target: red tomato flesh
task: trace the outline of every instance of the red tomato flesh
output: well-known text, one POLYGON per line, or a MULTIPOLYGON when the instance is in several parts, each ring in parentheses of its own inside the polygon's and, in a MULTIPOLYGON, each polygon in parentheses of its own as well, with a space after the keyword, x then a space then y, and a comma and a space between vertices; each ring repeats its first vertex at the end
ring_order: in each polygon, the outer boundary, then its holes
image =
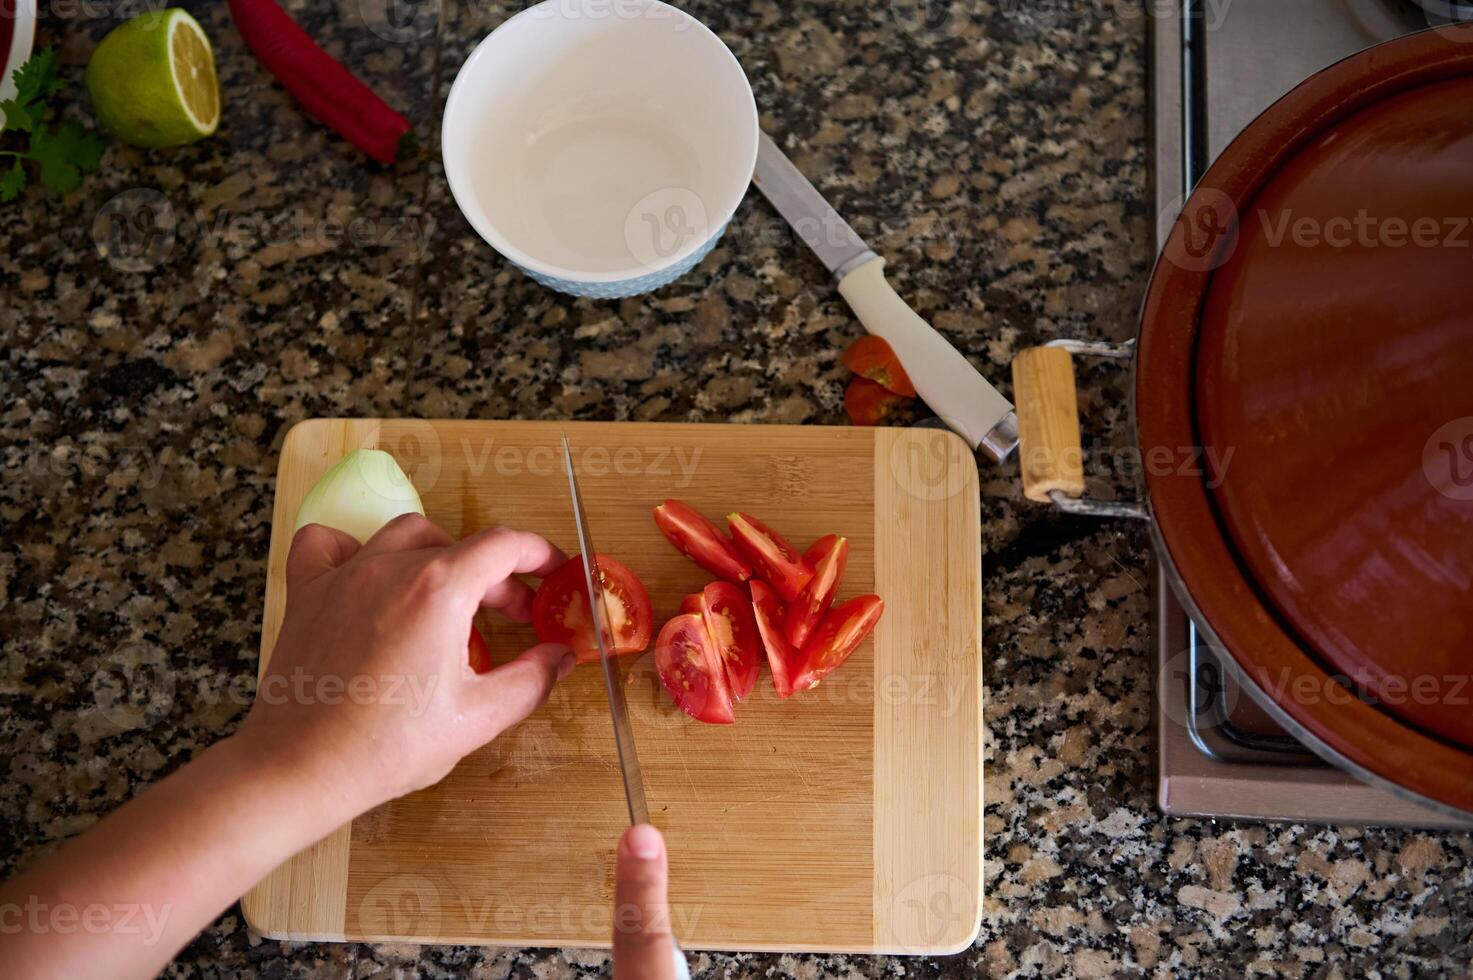
POLYGON ((699 615, 702 611, 701 599, 702 593, 693 593, 687 595, 683 598, 678 611, 681 614, 693 613, 699 615))
POLYGON ((763 646, 750 601, 740 588, 728 582, 712 582, 704 588, 699 600, 701 615, 712 645, 724 668, 728 687, 733 701, 740 702, 752 691, 759 673, 763 646))
POLYGON ((785 637, 794 648, 801 648, 832 604, 847 562, 848 543, 846 538, 831 534, 820 539, 812 545, 804 557, 814 569, 814 576, 786 611, 783 623, 785 637))
MULTIPOLYGON (((582 556, 576 556, 545 578, 534 597, 533 626, 539 641, 565 644, 574 652, 579 663, 599 661, 599 651, 585 583, 582 556)), ((609 620, 607 627, 612 639, 611 656, 639 653, 649 645, 652 632, 652 608, 645 586, 628 567, 607 556, 597 554, 595 562, 598 572, 597 581, 604 594, 609 620)))
POLYGON ((663 685, 680 709, 698 721, 717 724, 730 724, 734 722, 731 697, 725 678, 725 670, 718 655, 712 647, 709 634, 701 616, 694 614, 681 614, 668 621, 661 630, 655 646, 655 664, 663 685))
POLYGON ((682 553, 708 572, 728 581, 742 583, 752 576, 752 569, 737 550, 729 538, 699 512, 678 500, 669 499, 653 510, 655 523, 668 540, 682 553))
POLYGON ((844 366, 857 375, 877 383, 895 394, 905 397, 916 397, 917 391, 890 345, 882 338, 875 335, 865 335, 852 343, 844 352, 842 359, 844 366))
POLYGON ((855 426, 873 426, 898 413, 908 405, 911 400, 895 394, 880 384, 862 377, 855 377, 850 381, 844 396, 844 408, 847 416, 855 426))
POLYGON ((782 632, 783 611, 776 594, 765 582, 755 579, 751 583, 752 602, 755 619, 773 679, 774 688, 779 698, 786 699, 794 692, 793 678, 798 655, 787 642, 782 632))
POLYGON ((758 519, 743 513, 731 513, 727 518, 735 544, 751 562, 755 575, 769 584, 787 602, 794 600, 813 577, 813 568, 786 539, 758 519))
POLYGON ((866 595, 852 599, 829 611, 821 621, 799 654, 792 684, 794 691, 801 691, 811 688, 838 667, 854 652, 880 619, 884 606, 883 600, 877 595, 866 595))
POLYGON ((472 624, 470 631, 468 643, 468 655, 469 663, 474 672, 481 674, 489 672, 493 667, 490 651, 486 641, 477 628, 472 624))

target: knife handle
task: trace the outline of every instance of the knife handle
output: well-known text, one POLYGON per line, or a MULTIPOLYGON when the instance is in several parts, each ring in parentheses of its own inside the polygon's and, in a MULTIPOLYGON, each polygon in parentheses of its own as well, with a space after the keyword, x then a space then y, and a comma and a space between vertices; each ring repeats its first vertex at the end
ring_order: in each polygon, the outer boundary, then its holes
POLYGON ((913 382, 920 396, 938 416, 975 450, 983 451, 996 460, 1005 459, 1016 445, 1016 422, 1012 405, 973 367, 969 361, 901 298, 884 277, 884 259, 876 255, 844 274, 836 287, 868 332, 887 340, 913 382))

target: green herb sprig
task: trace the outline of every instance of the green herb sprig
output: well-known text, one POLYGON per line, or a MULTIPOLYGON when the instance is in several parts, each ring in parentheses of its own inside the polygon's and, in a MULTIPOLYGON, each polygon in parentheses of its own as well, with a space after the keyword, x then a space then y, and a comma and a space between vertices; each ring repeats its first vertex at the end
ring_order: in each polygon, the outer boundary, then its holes
POLYGON ((0 111, 4 116, 0 137, 15 133, 25 133, 27 137, 25 150, 0 149, 0 157, 12 160, 7 169, 0 159, 0 203, 14 200, 28 184, 28 173, 23 161, 29 161, 36 166, 42 185, 57 193, 67 193, 79 187, 83 173, 98 170, 105 144, 98 135, 70 119, 54 125, 47 121, 54 111, 47 101, 65 88, 65 82, 57 77, 54 50, 47 48, 36 53, 12 74, 16 90, 15 98, 0 100, 0 111))

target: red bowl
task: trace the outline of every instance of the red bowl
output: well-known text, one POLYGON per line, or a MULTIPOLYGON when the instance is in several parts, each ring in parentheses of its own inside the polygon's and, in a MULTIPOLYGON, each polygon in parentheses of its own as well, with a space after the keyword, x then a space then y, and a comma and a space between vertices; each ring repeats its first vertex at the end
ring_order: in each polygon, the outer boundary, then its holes
POLYGON ((1254 121, 1211 167, 1183 210, 1153 274, 1142 316, 1135 384, 1136 421, 1158 544, 1184 601, 1246 682, 1245 688, 1295 735, 1366 780, 1448 807, 1473 811, 1473 499, 1445 480, 1438 442, 1473 447, 1473 226, 1473 130, 1466 121, 1473 94, 1472 24, 1423 32, 1368 49, 1313 76, 1254 121), (1198 469, 1150 464, 1199 446, 1206 464, 1198 469))

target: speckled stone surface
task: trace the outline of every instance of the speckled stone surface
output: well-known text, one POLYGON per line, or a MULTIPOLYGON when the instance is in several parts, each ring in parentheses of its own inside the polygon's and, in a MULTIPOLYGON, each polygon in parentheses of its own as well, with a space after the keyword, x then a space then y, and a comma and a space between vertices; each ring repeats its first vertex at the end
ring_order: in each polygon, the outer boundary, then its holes
MULTIPOLYGON (((237 724, 253 686, 276 454, 290 424, 320 414, 840 423, 844 374, 837 355, 859 329, 817 265, 762 202, 749 195, 720 246, 690 276, 656 294, 615 302, 574 301, 532 284, 477 240, 451 202, 438 162, 438 109, 468 48, 521 4, 287 1, 296 16, 413 120, 425 146, 413 161, 382 171, 302 115, 247 54, 222 4, 190 3, 214 40, 227 104, 218 137, 176 152, 110 148, 103 171, 62 201, 36 190, 0 210, 0 526, 7 528, 0 556, 0 870, 52 848, 237 724)), ((1473 838, 1457 834, 1229 825, 1166 819, 1153 809, 1148 540, 1139 528, 1064 518, 1023 502, 1014 465, 984 470, 987 710, 987 893, 982 934, 971 952, 945 959, 696 954, 699 977, 1275 975, 1324 977, 1466 975, 1473 952, 1473 838)), ((894 285, 993 378, 1005 383, 1014 351, 1060 335, 1119 340, 1131 335, 1152 252, 1147 198, 1145 21, 1135 3, 906 0, 693 1, 684 5, 726 39, 750 75, 765 125, 889 262, 894 285)), ((171 976, 557 978, 608 974, 604 953, 281 943, 253 938, 232 908, 180 954, 171 976)), ((1092 365, 1081 370, 1081 402, 1093 461, 1129 445, 1122 374, 1092 365)), ((118 5, 50 5, 39 36, 61 49, 79 108, 81 66, 118 5)), ((1125 495, 1129 481, 1103 464, 1091 468, 1092 493, 1125 495)))

